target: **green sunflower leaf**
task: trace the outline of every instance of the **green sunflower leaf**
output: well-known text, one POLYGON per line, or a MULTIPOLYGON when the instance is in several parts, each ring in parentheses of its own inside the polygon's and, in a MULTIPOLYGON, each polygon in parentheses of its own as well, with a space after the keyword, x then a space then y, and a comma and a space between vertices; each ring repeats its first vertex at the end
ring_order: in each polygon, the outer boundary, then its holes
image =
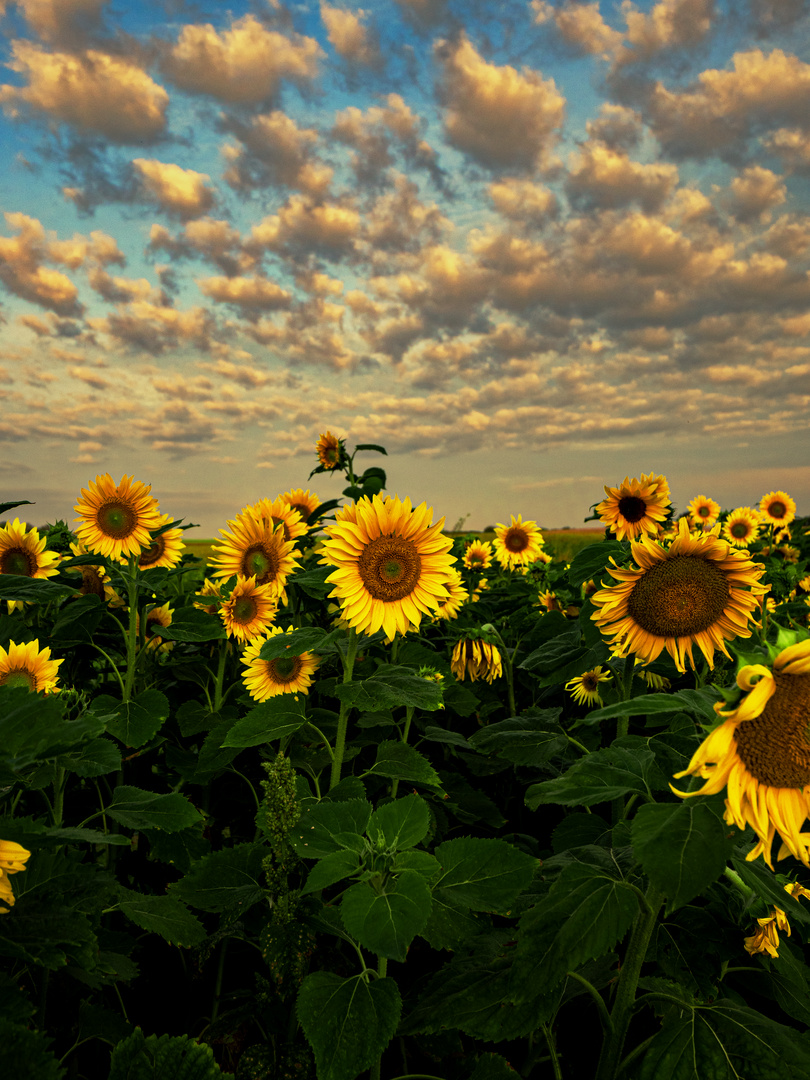
POLYGON ((529 885, 539 861, 501 839, 462 837, 441 843, 433 852, 441 866, 441 873, 434 886, 450 896, 458 903, 474 910, 506 913, 518 895, 529 885))
POLYGON ((176 832, 195 824, 200 820, 201 812, 180 793, 158 794, 132 786, 120 785, 115 788, 112 801, 106 809, 106 813, 125 827, 135 830, 145 828, 163 829, 168 832, 176 832))
POLYGON ((204 1043, 198 1043, 187 1036, 155 1035, 145 1036, 139 1027, 132 1034, 115 1046, 112 1053, 108 1080, 155 1080, 159 1077, 170 1077, 174 1080, 216 1080, 224 1075, 215 1061, 211 1047, 204 1043))
POLYGON ((559 722, 561 708, 543 709, 531 707, 519 716, 494 723, 480 729, 470 736, 469 742, 480 753, 492 754, 516 764, 528 766, 543 764, 566 749, 568 745, 568 739, 559 722))
POLYGON ((202 642, 225 639, 227 635, 221 619, 216 615, 211 614, 192 606, 175 609, 172 615, 172 620, 169 626, 160 628, 160 636, 165 639, 181 642, 202 642))
POLYGON ((382 664, 372 676, 364 680, 336 685, 334 691, 339 700, 367 712, 374 712, 401 706, 410 706, 433 712, 442 707, 442 686, 434 681, 420 677, 408 667, 382 664))
POLYGON ((193 863, 190 869, 183 878, 169 886, 170 893, 191 906, 207 912, 221 912, 238 909, 241 914, 264 897, 262 883, 262 861, 268 850, 261 845, 246 843, 214 852, 193 863))
POLYGON ((440 778, 429 762, 421 753, 404 743, 397 741, 386 741, 378 745, 377 752, 377 759, 365 775, 377 775, 436 788, 440 788, 440 778))
POLYGON ((243 748, 262 744, 291 735, 308 723, 305 714, 305 696, 301 694, 280 694, 258 704, 242 719, 237 721, 227 732, 221 746, 243 748))
POLYGON ((417 794, 413 793, 405 797, 383 805, 373 812, 366 828, 372 843, 389 850, 403 850, 414 847, 427 835, 430 823, 430 814, 427 802, 417 794))
POLYGON ((69 584, 42 578, 32 578, 26 575, 18 575, 3 573, 0 577, 0 599, 9 600, 22 600, 33 603, 44 603, 50 600, 63 596, 75 595, 78 588, 77 583, 69 584))
POLYGON ((4 1017, 0 1019, 0 1041, 4 1071, 7 1076, 24 1077, 35 1077, 39 1080, 61 1080, 66 1074, 58 1059, 50 1049, 50 1045, 53 1040, 43 1032, 36 1030, 29 1030, 26 1025, 13 1023, 4 1017))
POLYGON ((339 630, 335 630, 328 633, 317 627, 293 629, 290 633, 279 634, 272 636, 263 644, 259 654, 260 659, 267 661, 285 656, 293 657, 309 651, 317 653, 319 648, 326 649, 343 633, 339 630))
POLYGON ((122 742, 129 748, 139 748, 149 742, 156 734, 168 718, 170 709, 167 697, 156 689, 150 689, 143 692, 128 702, 119 701, 108 695, 101 695, 93 701, 93 710, 97 715, 106 714, 112 718, 107 720, 107 732, 122 742))
POLYGON ((323 801, 313 806, 301 817, 288 838, 296 853, 303 858, 320 858, 331 853, 343 850, 357 850, 357 840, 362 844, 362 836, 365 832, 372 810, 371 804, 363 799, 350 799, 338 801, 323 801))
POLYGON ((350 887, 343 895, 341 903, 341 914, 346 929, 361 945, 377 955, 402 962, 406 960, 408 946, 425 925, 429 916, 432 902, 430 889, 424 877, 415 870, 404 870, 393 876, 389 876, 382 884, 369 881, 361 881, 350 887))
POLYGON ((107 774, 121 768, 121 751, 112 740, 102 736, 91 740, 80 748, 60 756, 58 762, 59 766, 82 777, 94 777, 107 774))
POLYGON ((200 944, 207 936, 206 930, 194 914, 179 900, 171 896, 163 895, 144 895, 121 887, 121 899, 118 906, 121 912, 133 923, 140 928, 159 935, 171 944, 188 947, 200 944))
POLYGON ((585 581, 597 579, 607 567, 612 556, 619 564, 629 553, 629 545, 618 541, 604 540, 586 547, 575 556, 568 569, 568 583, 575 588, 579 588, 585 581))
POLYGON ((26 768, 38 761, 48 760, 102 734, 104 730, 104 720, 89 711, 71 722, 64 719, 64 708, 58 694, 48 695, 30 693, 26 688, 1 685, 0 690, 0 764, 15 772, 26 768))
POLYGON ((357 852, 350 849, 342 849, 324 856, 312 868, 309 874, 305 885, 301 891, 301 895, 319 891, 347 878, 353 876, 360 868, 360 860, 357 852))
POLYGON ((722 699, 721 694, 709 689, 686 689, 672 693, 663 693, 645 694, 592 711, 578 723, 591 725, 604 720, 627 716, 646 716, 685 712, 716 722, 718 717, 714 710, 714 704, 722 699))
MULTIPOLYGON (((372 444, 358 444, 355 448, 355 452, 360 451, 375 451, 387 456, 387 451, 383 446, 376 444, 372 444)), ((20 505, 18 504, 10 504, 13 505, 20 505)))
POLYGON ((576 762, 568 771, 558 778, 532 785, 526 791, 525 804, 533 809, 548 803, 567 806, 594 805, 628 794, 639 794, 651 796, 653 791, 667 789, 667 782, 657 765, 654 753, 649 749, 647 739, 637 736, 626 736, 615 741, 612 746, 592 753, 576 762))

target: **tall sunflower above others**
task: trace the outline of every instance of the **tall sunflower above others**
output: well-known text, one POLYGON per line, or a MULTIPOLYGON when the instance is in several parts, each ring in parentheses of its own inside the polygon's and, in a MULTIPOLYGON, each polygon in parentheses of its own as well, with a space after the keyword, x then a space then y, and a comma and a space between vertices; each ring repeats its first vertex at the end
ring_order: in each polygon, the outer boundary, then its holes
POLYGON ((759 841, 746 858, 751 861, 761 855, 773 870, 772 845, 778 833, 782 842, 776 857, 782 859, 789 853, 810 868, 810 834, 805 827, 810 813, 810 740, 807 733, 810 714, 810 639, 804 639, 781 649, 769 665, 748 663, 738 671, 737 684, 745 693, 736 708, 726 711, 719 702, 715 707, 723 722, 702 742, 686 769, 675 775, 675 779, 694 774, 706 781, 700 789, 690 792, 673 791, 682 798, 716 794, 726 788, 726 822, 743 829, 750 824, 759 841))
POLYGON ((431 526, 433 510, 423 503, 412 509, 410 499, 365 497, 339 510, 333 525, 326 529, 321 562, 337 567, 325 580, 335 586, 331 594, 341 604, 343 619, 359 632, 374 633, 382 629, 389 639, 419 625, 424 615, 432 616, 450 596, 448 584, 455 559, 449 552, 453 541, 441 533, 445 518, 431 526))
POLYGON ((636 566, 625 570, 615 564, 607 571, 618 583, 593 593, 591 600, 598 610, 591 616, 619 656, 634 654, 648 664, 655 660, 666 647, 679 671, 684 671, 687 658, 694 668, 693 645, 697 645, 713 669, 715 648, 729 656, 725 642, 738 637, 750 637, 750 621, 767 587, 759 583, 765 568, 753 562, 745 550, 735 550, 719 536, 719 525, 700 536, 690 536, 688 519, 679 520, 677 536, 667 548, 646 536, 630 545, 636 566))
POLYGON ((659 523, 666 519, 670 511, 670 491, 665 476, 650 473, 631 480, 628 476, 617 488, 605 487, 607 498, 595 506, 596 512, 602 521, 618 540, 635 539, 646 534, 657 534, 659 523))

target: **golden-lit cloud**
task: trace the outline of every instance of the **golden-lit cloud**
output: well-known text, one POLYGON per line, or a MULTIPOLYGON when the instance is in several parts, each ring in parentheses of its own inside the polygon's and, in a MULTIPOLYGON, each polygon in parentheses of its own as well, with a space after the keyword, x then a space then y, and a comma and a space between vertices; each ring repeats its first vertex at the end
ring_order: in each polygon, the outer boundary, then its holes
POLYGON ((730 210, 739 222, 748 223, 755 221, 763 222, 771 220, 773 209, 786 201, 787 195, 786 186, 781 177, 766 168, 759 166, 749 166, 733 179, 730 186, 730 210))
POLYGON ((239 139, 240 145, 225 144, 221 150, 228 165, 223 175, 225 181, 238 190, 243 190, 274 185, 285 186, 315 196, 323 195, 328 189, 335 171, 312 153, 320 138, 314 128, 300 128, 292 118, 279 109, 252 117, 248 124, 232 119, 228 123, 228 129, 239 139))
POLYGON ((557 197, 551 189, 543 185, 529 180, 511 177, 507 177, 489 184, 488 193, 497 211, 505 217, 515 221, 530 224, 538 224, 556 215, 558 207, 557 197))
POLYGON ((185 220, 202 216, 210 210, 215 200, 215 193, 210 184, 210 176, 172 163, 166 163, 153 159, 135 158, 132 163, 139 177, 145 197, 157 203, 160 208, 185 220))
POLYGON ((361 231, 361 216, 351 205, 341 205, 334 203, 314 202, 301 195, 295 194, 280 208, 278 213, 265 218, 253 227, 246 242, 248 247, 294 253, 304 250, 320 250, 334 255, 352 252, 361 231))
POLYGON ((266 311, 288 307, 291 300, 291 293, 268 279, 254 276, 250 278, 240 277, 212 277, 197 280, 198 286, 206 296, 218 302, 235 306, 247 317, 266 311))
POLYGON ((17 5, 24 15, 27 22, 34 32, 45 42, 75 45, 81 43, 88 33, 100 29, 102 12, 108 0, 17 0, 17 5))
POLYGON ((678 181, 678 170, 675 165, 662 162, 644 164, 633 160, 624 152, 599 141, 589 140, 581 145, 570 162, 567 190, 573 201, 599 207, 617 207, 637 202, 647 211, 655 210, 671 195, 678 181))
POLYGON ((324 0, 320 0, 320 13, 327 30, 328 40, 340 57, 348 62, 365 66, 379 66, 382 58, 377 43, 365 23, 368 12, 362 9, 351 11, 330 5, 324 0))

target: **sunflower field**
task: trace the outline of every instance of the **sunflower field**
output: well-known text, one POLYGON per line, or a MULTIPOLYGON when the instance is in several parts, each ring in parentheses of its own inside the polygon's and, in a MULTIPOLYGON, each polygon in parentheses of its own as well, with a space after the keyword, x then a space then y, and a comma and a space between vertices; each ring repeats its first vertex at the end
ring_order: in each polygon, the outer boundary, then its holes
MULTIPOLYGON (((804 944, 810 933, 810 530, 787 492, 774 491, 730 511, 700 494, 677 512, 665 477, 653 473, 609 486, 590 510, 606 532, 567 563, 547 554, 542 529, 518 513, 496 527, 492 541, 449 537, 431 507, 387 494, 383 468, 355 466, 356 456, 386 454, 380 445, 355 446, 325 432, 309 480, 337 482, 342 497, 325 501, 303 487, 235 510, 205 562, 184 549, 185 522, 173 520, 142 480, 96 475, 58 522, 38 529, 15 517, 0 528, 0 1060, 15 1079, 356 1080, 805 1080, 810 1074, 810 976, 804 944)), ((0 513, 24 513, 25 502, 5 502, 0 513)))

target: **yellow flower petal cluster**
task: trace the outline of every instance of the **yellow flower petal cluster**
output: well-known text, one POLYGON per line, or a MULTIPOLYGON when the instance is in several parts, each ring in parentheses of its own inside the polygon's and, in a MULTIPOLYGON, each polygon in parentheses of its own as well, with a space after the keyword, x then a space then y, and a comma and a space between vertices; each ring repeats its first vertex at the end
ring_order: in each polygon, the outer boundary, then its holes
POLYGON ((442 534, 443 519, 431 526, 433 510, 423 503, 413 509, 410 500, 375 495, 372 499, 365 497, 336 514, 335 523, 326 529, 320 562, 337 567, 325 580, 335 587, 330 595, 339 601, 345 621, 359 632, 372 634, 382 629, 388 639, 420 625, 423 615, 432 616, 450 597, 448 584, 455 559, 449 552, 453 542, 442 534))
POLYGON ((341 440, 328 431, 321 434, 316 445, 316 452, 320 463, 324 469, 333 470, 339 467, 341 455, 341 440))
POLYGON ((308 532, 307 527, 301 514, 298 510, 293 508, 284 496, 279 496, 272 500, 265 498, 252 505, 245 507, 240 513, 239 517, 251 516, 261 521, 264 526, 272 530, 281 527, 285 541, 294 541, 308 532))
POLYGON ((27 529, 25 524, 20 522, 19 518, 15 518, 13 522, 0 529, 0 573, 22 576, 40 579, 52 576, 58 572, 59 553, 55 552, 45 551, 46 539, 41 538, 36 528, 27 529))
POLYGON ((469 593, 465 587, 460 573, 455 568, 451 567, 446 585, 449 594, 448 598, 436 609, 436 617, 440 619, 455 619, 460 609, 469 599, 469 593))
POLYGON ((228 578, 232 576, 255 577, 257 585, 269 585, 273 594, 284 598, 287 578, 300 565, 294 551, 294 540, 285 540, 283 524, 275 526, 266 519, 248 512, 227 523, 232 531, 219 530, 224 538, 223 543, 211 546, 214 553, 208 559, 214 578, 228 578))
POLYGON ((272 627, 266 637, 255 640, 243 651, 242 662, 247 669, 243 674, 243 681, 251 697, 260 702, 281 694, 302 692, 307 695, 320 659, 309 651, 294 655, 277 657, 271 660, 262 660, 259 655, 262 646, 276 635, 293 632, 291 628, 272 627))
POLYGON ((687 768, 675 776, 697 775, 707 782, 693 793, 671 789, 682 798, 716 794, 726 789, 726 821, 742 830, 750 825, 759 841, 747 857, 750 861, 761 855, 772 869, 772 845, 778 833, 782 842, 776 859, 790 854, 810 868, 810 833, 804 828, 810 813, 810 741, 807 730, 810 713, 810 638, 781 650, 770 668, 764 664, 742 666, 737 676, 737 684, 746 694, 733 711, 714 706, 724 722, 708 735, 694 754, 687 768))
MULTIPOLYGON (((160 567, 172 568, 180 563, 185 545, 182 539, 183 531, 180 527, 168 529, 150 541, 148 545, 142 550, 137 564, 141 570, 145 570, 160 567)), ((168 524, 172 520, 168 514, 160 514, 158 527, 168 524)))
POLYGON ((278 600, 269 585, 257 585, 255 577, 245 578, 240 575, 228 599, 222 602, 219 613, 228 634, 240 641, 252 641, 258 637, 265 635, 276 616, 278 608, 278 600))
POLYGON ((31 853, 16 842, 0 839, 0 898, 7 907, 0 907, 0 914, 5 914, 15 903, 15 899, 8 876, 26 870, 25 864, 31 853))
MULTIPOLYGON (((174 610, 168 602, 161 606, 156 606, 147 611, 144 632, 145 643, 148 649, 164 652, 171 651, 174 647, 174 642, 162 638, 159 631, 161 627, 167 627, 171 625, 174 610)), ((136 618, 136 628, 140 633, 140 612, 136 618)))
POLYGON ((52 660, 50 647, 39 650, 39 642, 37 638, 34 641, 18 644, 10 640, 8 650, 0 646, 0 685, 21 686, 35 692, 48 694, 60 691, 57 675, 58 669, 64 660, 52 660))
POLYGON ((789 525, 794 519, 796 514, 796 502, 783 491, 773 491, 763 496, 759 505, 759 510, 764 522, 777 527, 789 525))
POLYGON ((720 505, 712 499, 703 495, 698 495, 687 506, 688 515, 693 526, 701 526, 705 529, 711 528, 716 522, 721 510, 720 505))
POLYGON ((97 475, 94 482, 90 482, 87 489, 82 489, 82 496, 74 508, 78 516, 77 538, 86 545, 88 551, 110 557, 116 560, 139 554, 152 543, 148 532, 161 526, 157 500, 150 495, 151 486, 125 475, 117 485, 108 473, 97 475))
POLYGON ((678 536, 668 548, 645 536, 630 545, 636 566, 626 570, 610 566, 607 571, 619 583, 595 592, 590 599, 598 610, 591 616, 619 656, 634 654, 649 664, 666 648, 680 671, 684 671, 687 658, 694 668, 693 645, 697 645, 712 668, 715 648, 728 655, 725 642, 739 636, 750 637, 749 621, 767 587, 759 584, 765 568, 752 562, 747 552, 735 550, 717 535, 719 526, 701 535, 691 535, 686 517, 680 519, 678 536))
MULTIPOLYGON (((774 906, 772 915, 758 919, 758 930, 751 936, 744 939, 745 950, 751 955, 758 953, 766 952, 774 958, 778 958, 779 937, 778 930, 791 936, 791 928, 786 914, 782 908, 774 906)), ((810 898, 810 892, 797 882, 793 882, 784 886, 786 892, 797 900, 803 897, 810 898)))
POLYGON ((495 557, 503 568, 512 570, 527 567, 540 556, 544 541, 541 531, 535 521, 523 521, 521 513, 517 517, 510 515, 511 520, 509 526, 501 523, 496 524, 494 547, 495 557))
POLYGON ((603 704, 598 685, 603 682, 609 682, 612 678, 612 674, 608 671, 603 671, 601 664, 595 668, 566 682, 565 687, 577 703, 583 705, 603 704))
POLYGON ((492 544, 487 541, 470 541, 466 546, 463 557, 463 563, 466 569, 479 571, 486 569, 492 564, 493 552, 492 544))
POLYGON ((757 511, 750 507, 738 507, 730 513, 722 528, 722 534, 726 540, 734 546, 740 548, 747 547, 758 538, 761 518, 757 511))
POLYGON ((320 505, 320 500, 316 494, 306 489, 297 488, 285 492, 280 498, 287 502, 291 508, 299 513, 303 521, 306 522, 320 505))
POLYGON ((483 640, 463 639, 456 643, 451 658, 451 671, 460 682, 467 678, 474 682, 481 677, 491 684, 495 678, 502 676, 502 657, 497 647, 483 640))
POLYGON ((615 536, 617 540, 634 539, 646 534, 657 534, 658 523, 666 519, 670 505, 670 490, 665 477, 651 473, 631 480, 628 476, 618 487, 604 487, 607 498, 598 504, 595 509, 601 520, 615 536))

